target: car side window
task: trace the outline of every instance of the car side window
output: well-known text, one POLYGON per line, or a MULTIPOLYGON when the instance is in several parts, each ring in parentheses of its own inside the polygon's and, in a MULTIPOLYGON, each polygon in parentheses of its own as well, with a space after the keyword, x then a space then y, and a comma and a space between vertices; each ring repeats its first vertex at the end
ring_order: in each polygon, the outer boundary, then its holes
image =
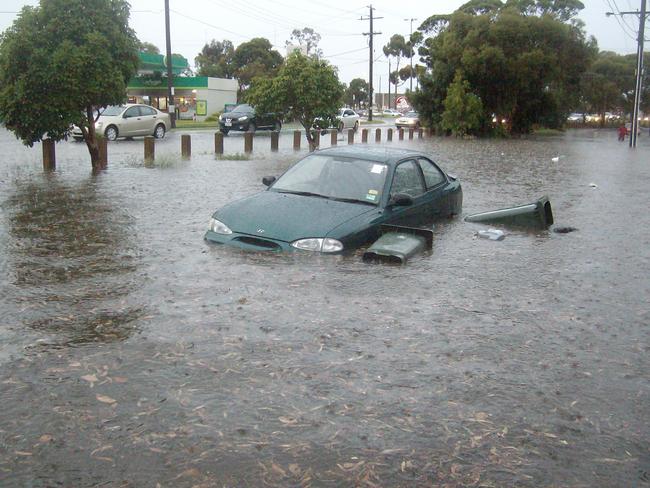
POLYGON ((427 189, 434 187, 445 181, 445 177, 443 173, 430 161, 426 159, 422 158, 418 159, 418 163, 423 173, 427 189))
POLYGON ((393 196, 398 193, 405 193, 413 197, 423 194, 425 190, 423 184, 420 174, 420 170, 414 161, 410 160, 402 163, 396 167, 394 175, 390 194, 393 196))
POLYGON ((136 117, 140 116, 140 114, 139 107, 130 107, 125 113, 125 117, 128 118, 136 117))
POLYGON ((142 106, 138 108, 140 108, 141 115, 145 116, 149 116, 157 114, 156 113, 154 109, 150 107, 146 107, 142 106))

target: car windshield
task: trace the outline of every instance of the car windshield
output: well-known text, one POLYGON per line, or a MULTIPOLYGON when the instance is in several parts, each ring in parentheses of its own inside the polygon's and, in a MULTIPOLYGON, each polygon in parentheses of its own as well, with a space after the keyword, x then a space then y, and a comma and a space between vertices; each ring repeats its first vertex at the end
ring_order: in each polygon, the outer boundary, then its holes
POLYGON ((416 118, 418 117, 418 113, 413 111, 409 112, 408 111, 405 115, 405 117, 410 118, 416 118))
POLYGON ((107 106, 100 115, 107 116, 115 116, 119 115, 124 111, 125 107, 126 106, 107 106))
POLYGON ((376 205, 380 202, 388 167, 382 163, 345 157, 322 155, 310 155, 299 162, 288 170, 284 175, 279 178, 272 188, 275 191, 322 197, 337 200, 356 202, 376 205))
POLYGON ((235 107, 230 113, 236 113, 234 112, 244 113, 248 113, 253 111, 253 109, 250 105, 244 104, 235 107))

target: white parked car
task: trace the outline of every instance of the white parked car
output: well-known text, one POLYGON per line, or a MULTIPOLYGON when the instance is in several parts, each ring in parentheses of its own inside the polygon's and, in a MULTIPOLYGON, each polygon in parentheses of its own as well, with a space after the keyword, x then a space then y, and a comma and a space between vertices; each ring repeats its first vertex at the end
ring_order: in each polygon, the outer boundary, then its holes
POLYGON ((402 115, 399 111, 392 109, 384 109, 382 112, 383 117, 384 116, 391 117, 399 117, 402 115))
POLYGON ((313 124, 314 128, 318 129, 325 130, 333 126, 337 128, 340 131, 351 128, 357 131, 359 127, 359 121, 360 117, 354 110, 347 108, 341 108, 338 113, 327 121, 323 119, 316 119, 313 124), (331 122, 332 118, 337 121, 333 124, 331 122))
MULTIPOLYGON (((109 141, 113 141, 119 137, 127 137, 152 135, 161 140, 171 126, 169 114, 162 112, 151 106, 140 104, 127 104, 118 106, 109 106, 104 109, 95 123, 96 132, 106 137, 109 141)), ((75 126, 72 131, 73 138, 78 141, 83 141, 83 136, 80 128, 75 126)))

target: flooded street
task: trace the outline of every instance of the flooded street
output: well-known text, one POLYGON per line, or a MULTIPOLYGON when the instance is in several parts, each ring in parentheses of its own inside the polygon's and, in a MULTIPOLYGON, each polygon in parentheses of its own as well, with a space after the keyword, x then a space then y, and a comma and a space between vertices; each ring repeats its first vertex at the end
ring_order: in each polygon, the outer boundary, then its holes
MULTIPOLYGON (((291 150, 291 133, 282 134, 279 153, 270 154, 268 134, 259 133, 251 160, 215 160, 211 132, 192 132, 193 159, 180 161, 180 131, 156 144, 157 166, 144 168, 142 139, 109 143, 109 170, 93 176, 85 144, 57 143, 57 171, 43 174, 40 145, 28 149, 0 128, 0 485, 4 487, 299 487, 503 487, 551 487, 650 486, 650 213, 650 137, 644 132, 635 151, 616 141, 616 131, 570 131, 563 135, 514 140, 460 140, 445 138, 390 142, 430 152, 443 169, 459 176, 464 192, 463 215, 534 201, 545 193, 551 199, 556 225, 578 229, 567 234, 506 229, 501 243, 474 237, 487 226, 456 219, 436 225, 433 249, 401 266, 363 263, 359 255, 257 254, 206 244, 202 239, 212 212, 226 203, 262 190, 261 177, 279 174, 301 155, 291 150)), ((242 135, 226 137, 226 153, 244 152, 242 135)))

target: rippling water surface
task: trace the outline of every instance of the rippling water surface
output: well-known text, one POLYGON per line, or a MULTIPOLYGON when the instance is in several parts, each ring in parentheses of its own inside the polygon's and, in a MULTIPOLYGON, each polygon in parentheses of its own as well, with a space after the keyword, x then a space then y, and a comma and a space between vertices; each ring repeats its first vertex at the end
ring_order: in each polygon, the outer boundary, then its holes
MULTIPOLYGON (((635 151, 617 142, 615 132, 571 131, 564 135, 505 141, 434 139, 391 142, 429 151, 445 170, 459 175, 464 189, 464 214, 529 202, 545 194, 550 197, 557 225, 577 228, 570 234, 504 229, 508 237, 501 243, 474 238, 475 232, 486 227, 456 219, 436 226, 433 250, 401 266, 363 264, 359 255, 343 256, 254 254, 207 244, 202 239, 211 213, 225 203, 261 190, 261 176, 278 174, 299 156, 290 149, 268 154, 269 136, 256 136, 254 156, 248 161, 214 160, 211 133, 193 132, 193 159, 180 161, 180 135, 171 134, 157 146, 158 165, 148 169, 142 165, 142 140, 110 143, 108 171, 92 176, 84 144, 58 143, 58 171, 42 173, 39 147, 25 148, 0 129, 0 485, 13 487, 158 486, 355 486, 410 487, 419 486, 650 486, 650 375, 649 371, 650 219, 647 211, 650 182, 650 140, 644 136, 635 151)), ((243 138, 234 134, 226 140, 226 152, 242 152, 243 138)), ((282 136, 281 146, 289 149, 292 137, 282 136)))

